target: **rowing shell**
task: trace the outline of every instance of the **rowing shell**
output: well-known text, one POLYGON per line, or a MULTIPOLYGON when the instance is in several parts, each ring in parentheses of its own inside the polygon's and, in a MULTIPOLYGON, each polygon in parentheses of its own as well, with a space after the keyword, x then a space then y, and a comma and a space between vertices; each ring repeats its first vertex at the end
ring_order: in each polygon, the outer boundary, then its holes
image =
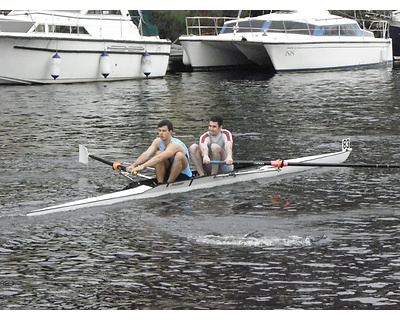
MULTIPOLYGON (((317 167, 307 166, 296 166, 279 168, 271 165, 265 165, 237 170, 231 173, 219 174, 211 176, 199 177, 195 177, 189 180, 182 181, 166 184, 157 185, 151 179, 136 182, 136 185, 128 189, 103 195, 74 201, 41 209, 35 210, 27 214, 29 216, 35 216, 58 212, 62 212, 98 206, 103 206, 115 204, 121 202, 149 198, 159 197, 169 194, 180 193, 202 189, 207 189, 218 186, 260 179, 276 180, 284 177, 290 174, 306 171, 317 167)), ((349 139, 344 139, 342 143, 342 151, 331 153, 286 160, 289 162, 298 163, 307 163, 311 164, 328 163, 339 164, 347 160, 351 152, 349 139)))

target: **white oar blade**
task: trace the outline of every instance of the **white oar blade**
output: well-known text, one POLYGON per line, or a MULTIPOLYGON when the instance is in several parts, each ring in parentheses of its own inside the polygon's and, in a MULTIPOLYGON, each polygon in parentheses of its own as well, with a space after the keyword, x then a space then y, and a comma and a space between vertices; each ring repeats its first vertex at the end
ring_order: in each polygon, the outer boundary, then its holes
POLYGON ((87 148, 83 145, 79 145, 79 162, 83 163, 87 165, 88 165, 88 161, 89 155, 87 148))

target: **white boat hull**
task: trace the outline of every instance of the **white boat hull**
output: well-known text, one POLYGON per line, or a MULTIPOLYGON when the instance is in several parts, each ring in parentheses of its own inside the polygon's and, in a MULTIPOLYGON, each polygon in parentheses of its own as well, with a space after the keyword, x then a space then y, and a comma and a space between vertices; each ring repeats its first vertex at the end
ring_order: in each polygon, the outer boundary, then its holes
POLYGON ((391 39, 374 39, 374 41, 368 40, 364 41, 347 39, 342 41, 326 41, 320 42, 314 41, 306 42, 308 41, 264 42, 263 45, 276 71, 299 71, 337 69, 342 68, 372 66, 375 65, 387 65, 391 66, 393 62, 392 45, 391 39))
POLYGON ((251 61, 257 65, 267 69, 273 69, 273 65, 269 55, 265 49, 262 41, 248 41, 246 36, 246 40, 235 41, 234 43, 238 50, 242 52, 247 58, 247 59, 251 61))
POLYGON ((1 54, 0 65, 0 84, 46 84, 125 80, 146 78, 143 68, 142 58, 145 51, 149 52, 151 59, 151 72, 149 78, 165 76, 169 60, 170 46, 170 41, 122 41, 83 39, 60 39, 56 37, 37 36, 7 35, 0 34, 0 50, 1 54), (109 74, 106 79, 102 74, 100 58, 105 50, 109 55, 109 74), (59 75, 55 80, 52 76, 52 57, 56 52, 60 57, 60 70, 59 75))
MULTIPOLYGON (((312 167, 291 166, 280 169, 270 165, 259 166, 251 169, 245 169, 229 174, 221 174, 214 176, 203 177, 174 183, 161 185, 154 187, 144 185, 134 188, 95 197, 80 200, 36 210, 26 214, 29 216, 35 216, 58 212, 71 211, 90 207, 111 205, 122 202, 162 196, 169 194, 180 193, 203 189, 207 189, 235 183, 261 179, 272 181, 286 177, 292 174, 316 168, 312 167)), ((328 162, 338 164, 346 161, 352 150, 348 147, 339 152, 325 154, 294 159, 286 160, 293 162, 326 163, 328 162)))
POLYGON ((200 37, 182 36, 179 39, 184 51, 186 58, 183 62, 187 65, 189 65, 195 70, 225 68, 253 65, 253 62, 247 59, 245 55, 239 50, 236 47, 231 39, 222 39, 219 36, 218 41, 215 36, 204 36, 200 37))

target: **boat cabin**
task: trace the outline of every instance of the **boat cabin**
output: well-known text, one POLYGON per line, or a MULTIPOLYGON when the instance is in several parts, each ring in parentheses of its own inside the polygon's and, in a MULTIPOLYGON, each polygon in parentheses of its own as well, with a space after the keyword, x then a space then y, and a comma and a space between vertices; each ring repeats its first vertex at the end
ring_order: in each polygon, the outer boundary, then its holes
POLYGON ((318 21, 296 20, 282 20, 258 19, 261 17, 244 20, 232 21, 226 22, 219 34, 246 33, 261 33, 265 34, 270 33, 280 33, 317 36, 342 36, 365 37, 374 37, 372 32, 361 29, 357 22, 353 22, 347 19, 342 18, 334 19, 326 19, 318 21))
POLYGON ((32 11, 16 10, 0 17, 0 32, 17 33, 33 33, 47 35, 54 35, 58 34, 63 35, 89 35, 93 37, 130 38, 134 38, 140 36, 143 25, 142 21, 143 13, 138 11, 118 10, 66 10, 32 11))

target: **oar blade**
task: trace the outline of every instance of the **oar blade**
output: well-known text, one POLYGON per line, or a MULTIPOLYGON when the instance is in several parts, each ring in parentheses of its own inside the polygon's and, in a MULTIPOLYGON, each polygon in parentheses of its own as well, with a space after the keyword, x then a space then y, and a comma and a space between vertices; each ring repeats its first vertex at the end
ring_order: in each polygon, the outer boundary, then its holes
POLYGON ((79 162, 80 162, 84 164, 88 165, 88 160, 89 156, 88 149, 83 145, 79 145, 79 162))

